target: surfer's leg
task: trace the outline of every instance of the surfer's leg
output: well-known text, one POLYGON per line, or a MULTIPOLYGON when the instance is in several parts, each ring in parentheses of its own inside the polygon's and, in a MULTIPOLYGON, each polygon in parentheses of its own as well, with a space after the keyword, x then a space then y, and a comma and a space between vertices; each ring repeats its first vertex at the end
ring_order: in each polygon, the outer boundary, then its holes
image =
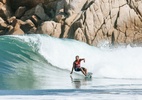
POLYGON ((86 76, 87 74, 87 69, 83 67, 82 68, 85 73, 86 76))
POLYGON ((80 71, 86 76, 87 75, 83 69, 82 67, 80 68, 75 68, 75 72, 76 70, 77 72, 80 71))
POLYGON ((87 69, 86 68, 84 69, 86 76, 87 74, 87 69))
POLYGON ((80 68, 82 73, 86 76, 87 75, 83 69, 84 68, 80 68))

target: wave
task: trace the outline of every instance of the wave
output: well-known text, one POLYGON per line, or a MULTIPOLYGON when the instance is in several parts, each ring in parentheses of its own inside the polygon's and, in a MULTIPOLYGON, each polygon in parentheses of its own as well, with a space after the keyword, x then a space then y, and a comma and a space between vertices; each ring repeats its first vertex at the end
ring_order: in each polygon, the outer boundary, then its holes
POLYGON ((36 83, 37 85, 42 84, 42 82, 46 81, 46 79, 42 78, 47 76, 52 78, 56 72, 57 71, 62 70, 52 65, 39 53, 39 46, 38 46, 40 42, 37 42, 39 41, 37 37, 39 36, 37 35, 38 36, 31 35, 28 42, 26 39, 21 39, 29 36, 1 36, 0 39, 0 80, 0 88, 3 89, 24 89, 35 88, 36 83), (36 41, 34 41, 35 39, 36 41))
POLYGON ((99 48, 92 46, 90 46, 85 43, 70 39, 61 39, 55 38, 45 35, 25 35, 21 36, 4 36, 0 37, 0 75, 3 79, 6 77, 11 76, 14 80, 17 75, 21 77, 25 76, 31 80, 34 81, 38 80, 35 78, 40 72, 44 77, 44 72, 45 74, 47 70, 45 69, 51 69, 47 71, 54 77, 53 73, 56 73, 57 69, 62 71, 66 70, 70 71, 72 67, 72 64, 75 59, 75 56, 78 55, 82 58, 83 58, 87 59, 85 63, 82 62, 82 66, 86 67, 87 68, 89 72, 93 72, 93 76, 96 77, 122 78, 142 78, 142 72, 141 74, 142 66, 141 68, 142 62, 142 52, 141 54, 142 49, 141 47, 137 47, 133 48, 129 46, 124 48, 125 47, 111 48, 99 48))

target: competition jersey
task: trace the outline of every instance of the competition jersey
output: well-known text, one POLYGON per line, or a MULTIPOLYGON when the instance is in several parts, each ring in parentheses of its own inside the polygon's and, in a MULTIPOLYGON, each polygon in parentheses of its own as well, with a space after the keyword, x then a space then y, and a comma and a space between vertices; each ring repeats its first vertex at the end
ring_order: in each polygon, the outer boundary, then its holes
POLYGON ((80 64, 81 60, 80 58, 77 62, 77 59, 74 63, 74 67, 76 68, 80 68, 80 64))

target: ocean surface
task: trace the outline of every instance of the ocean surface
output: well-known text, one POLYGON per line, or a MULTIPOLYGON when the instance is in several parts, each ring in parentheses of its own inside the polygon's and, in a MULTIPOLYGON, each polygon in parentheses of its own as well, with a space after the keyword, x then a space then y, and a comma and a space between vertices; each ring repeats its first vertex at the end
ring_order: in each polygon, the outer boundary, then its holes
POLYGON ((142 47, 133 47, 129 46, 125 47, 123 46, 115 48, 109 47, 107 42, 105 43, 100 43, 100 47, 93 47, 81 42, 70 39, 61 39, 55 38, 45 35, 40 35, 36 35, 10 36, 1 36, 0 39, 0 100, 78 100, 138 100, 142 100, 142 47), (82 62, 81 65, 87 68, 89 72, 93 72, 93 76, 91 79, 85 78, 81 72, 77 73, 75 72, 70 76, 70 71, 74 60, 76 55, 80 55, 80 58, 86 58, 86 63, 82 62))

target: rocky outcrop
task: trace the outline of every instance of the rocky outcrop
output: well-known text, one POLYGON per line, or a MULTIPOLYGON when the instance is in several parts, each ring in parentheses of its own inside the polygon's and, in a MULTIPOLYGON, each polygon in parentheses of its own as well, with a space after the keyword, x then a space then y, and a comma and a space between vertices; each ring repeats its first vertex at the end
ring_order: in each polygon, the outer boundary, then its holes
POLYGON ((142 8, 141 10, 142 1, 140 0, 134 1, 136 0, 91 0, 86 0, 80 2, 82 2, 82 6, 81 6, 79 1, 77 2, 75 2, 75 0, 71 1, 70 4, 74 4, 73 5, 68 8, 69 13, 69 17, 65 19, 65 26, 68 27, 70 27, 62 34, 64 34, 63 37, 72 38, 78 39, 78 40, 86 42, 91 45, 95 45, 96 46, 99 42, 108 40, 110 44, 120 45, 118 44, 131 44, 135 43, 136 44, 140 44, 142 39, 141 40, 142 32, 142 14, 141 16, 142 8), (77 11, 75 7, 77 7, 76 5, 80 5, 79 8, 79 12, 77 11), (76 3, 75 5, 74 3, 74 2, 76 3), (72 9, 75 8, 75 10, 72 9))
POLYGON ((59 23, 57 23, 53 21, 46 21, 48 22, 44 22, 41 26, 41 28, 40 26, 37 32, 38 33, 49 34, 47 35, 53 36, 59 38, 61 33, 61 24, 59 23))
POLYGON ((70 38, 85 42, 91 45, 97 46, 100 42, 104 41, 108 41, 110 45, 121 45, 121 44, 125 45, 129 44, 134 45, 134 44, 138 45, 142 45, 142 1, 140 0, 26 0, 22 1, 16 0, 0 0, 0 18, 1 16, 0 22, 1 20, 0 27, 0 34, 15 34, 10 31, 13 30, 20 30, 22 31, 17 31, 16 34, 21 34, 28 33, 28 34, 33 33, 47 34, 51 36, 62 38, 70 38), (9 21, 9 20, 13 15, 16 18, 14 22, 9 21), (15 25, 14 26, 15 21, 17 21, 15 25), (14 27, 19 27, 15 29, 14 27))

